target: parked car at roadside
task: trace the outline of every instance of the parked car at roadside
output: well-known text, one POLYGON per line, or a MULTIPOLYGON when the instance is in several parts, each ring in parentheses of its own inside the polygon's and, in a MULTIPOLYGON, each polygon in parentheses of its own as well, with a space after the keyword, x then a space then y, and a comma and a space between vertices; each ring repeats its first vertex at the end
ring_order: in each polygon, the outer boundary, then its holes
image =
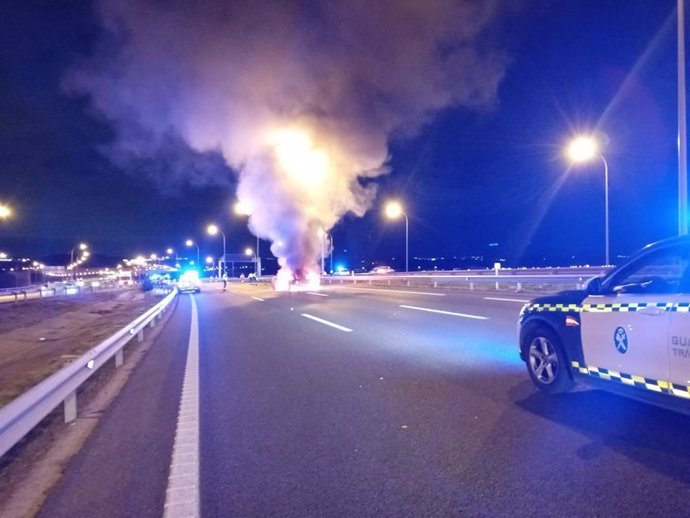
POLYGON ((394 273, 395 271, 392 267, 384 265, 380 265, 382 266, 377 266, 372 269, 369 273, 374 274, 385 274, 394 273))

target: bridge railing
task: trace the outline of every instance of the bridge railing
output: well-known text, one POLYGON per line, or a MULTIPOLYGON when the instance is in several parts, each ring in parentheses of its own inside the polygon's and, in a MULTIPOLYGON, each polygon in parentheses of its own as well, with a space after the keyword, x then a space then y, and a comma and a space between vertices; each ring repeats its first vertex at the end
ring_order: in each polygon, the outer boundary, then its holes
POLYGON ((35 386, 0 409, 0 458, 57 407, 63 403, 65 423, 77 419, 77 390, 87 380, 104 364, 114 357, 116 368, 123 364, 123 348, 135 335, 140 342, 144 337, 145 326, 153 327, 176 296, 177 291, 173 289, 163 300, 126 326, 35 386))

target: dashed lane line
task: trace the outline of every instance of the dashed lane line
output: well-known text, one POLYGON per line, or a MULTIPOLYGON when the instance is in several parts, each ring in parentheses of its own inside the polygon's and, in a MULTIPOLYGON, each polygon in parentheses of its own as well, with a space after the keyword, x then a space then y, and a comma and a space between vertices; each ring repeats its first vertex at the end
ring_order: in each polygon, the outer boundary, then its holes
POLYGON ((503 301, 521 303, 526 303, 530 300, 520 299, 506 298, 494 297, 484 297, 485 300, 499 301, 503 301))
POLYGON ((462 313, 426 308, 421 307, 404 305, 401 305, 398 307, 414 310, 454 316, 467 318, 481 320, 488 320, 489 318, 487 317, 462 313))
POLYGON ((323 293, 315 292, 304 292, 307 294, 319 296, 326 297, 328 297, 328 295, 323 293))
POLYGON ((331 327, 346 332, 352 332, 352 329, 337 324, 324 319, 319 318, 309 314, 303 313, 302 312, 301 316, 331 327))
POLYGON ((178 415, 176 432, 164 509, 164 518, 200 518, 199 475, 199 340, 198 313, 194 297, 190 297, 192 311, 190 333, 182 392, 178 415))
POLYGON ((259 297, 253 296, 251 298, 258 301, 263 302, 266 300, 259 297))

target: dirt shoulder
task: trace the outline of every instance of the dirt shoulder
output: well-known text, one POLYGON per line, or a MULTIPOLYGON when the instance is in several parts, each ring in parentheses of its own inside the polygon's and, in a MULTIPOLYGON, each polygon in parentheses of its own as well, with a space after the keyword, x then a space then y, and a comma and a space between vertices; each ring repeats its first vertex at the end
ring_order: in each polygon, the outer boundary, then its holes
POLYGON ((0 408, 60 368, 75 355, 80 355, 133 320, 162 299, 162 295, 142 292, 135 288, 66 297, 24 301, 0 306, 0 408))

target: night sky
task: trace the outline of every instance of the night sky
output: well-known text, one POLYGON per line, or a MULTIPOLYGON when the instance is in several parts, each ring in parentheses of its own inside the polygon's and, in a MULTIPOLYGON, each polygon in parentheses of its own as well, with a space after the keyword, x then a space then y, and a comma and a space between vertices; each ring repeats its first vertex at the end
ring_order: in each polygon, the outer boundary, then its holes
MULTIPOLYGON (((403 266, 404 222, 387 222, 382 215, 382 201, 395 196, 403 202, 410 219, 410 256, 460 257, 485 254, 488 263, 501 257, 507 266, 530 265, 599 264, 603 263, 604 227, 603 169, 600 162, 570 168, 562 150, 573 134, 596 131, 606 142, 603 153, 609 163, 611 255, 615 262, 644 244, 673 235, 677 228, 677 137, 675 0, 594 0, 552 1, 526 0, 491 27, 489 38, 508 60, 493 102, 479 108, 452 106, 441 109, 411 134, 392 132, 389 139, 389 174, 373 180, 379 184, 377 199, 365 217, 346 216, 333 230, 337 261, 352 265, 362 259, 403 266)), ((161 148, 135 166, 112 160, 105 151, 118 134, 111 121, 95 111, 87 95, 66 91, 64 84, 68 71, 95 52, 104 35, 90 1, 7 1, 0 3, 0 199, 15 210, 13 219, 0 223, 0 250, 16 255, 43 256, 68 252, 77 242, 87 241, 95 252, 117 256, 160 253, 170 246, 182 249, 185 238, 199 239, 203 255, 220 253, 221 240, 204 235, 205 224, 215 221, 225 229, 230 253, 255 244, 244 220, 229 210, 235 198, 236 174, 216 158, 174 148, 161 148), (178 168, 194 168, 199 161, 211 162, 214 178, 178 180, 178 168), (161 172, 152 177, 148 168, 161 172)))

